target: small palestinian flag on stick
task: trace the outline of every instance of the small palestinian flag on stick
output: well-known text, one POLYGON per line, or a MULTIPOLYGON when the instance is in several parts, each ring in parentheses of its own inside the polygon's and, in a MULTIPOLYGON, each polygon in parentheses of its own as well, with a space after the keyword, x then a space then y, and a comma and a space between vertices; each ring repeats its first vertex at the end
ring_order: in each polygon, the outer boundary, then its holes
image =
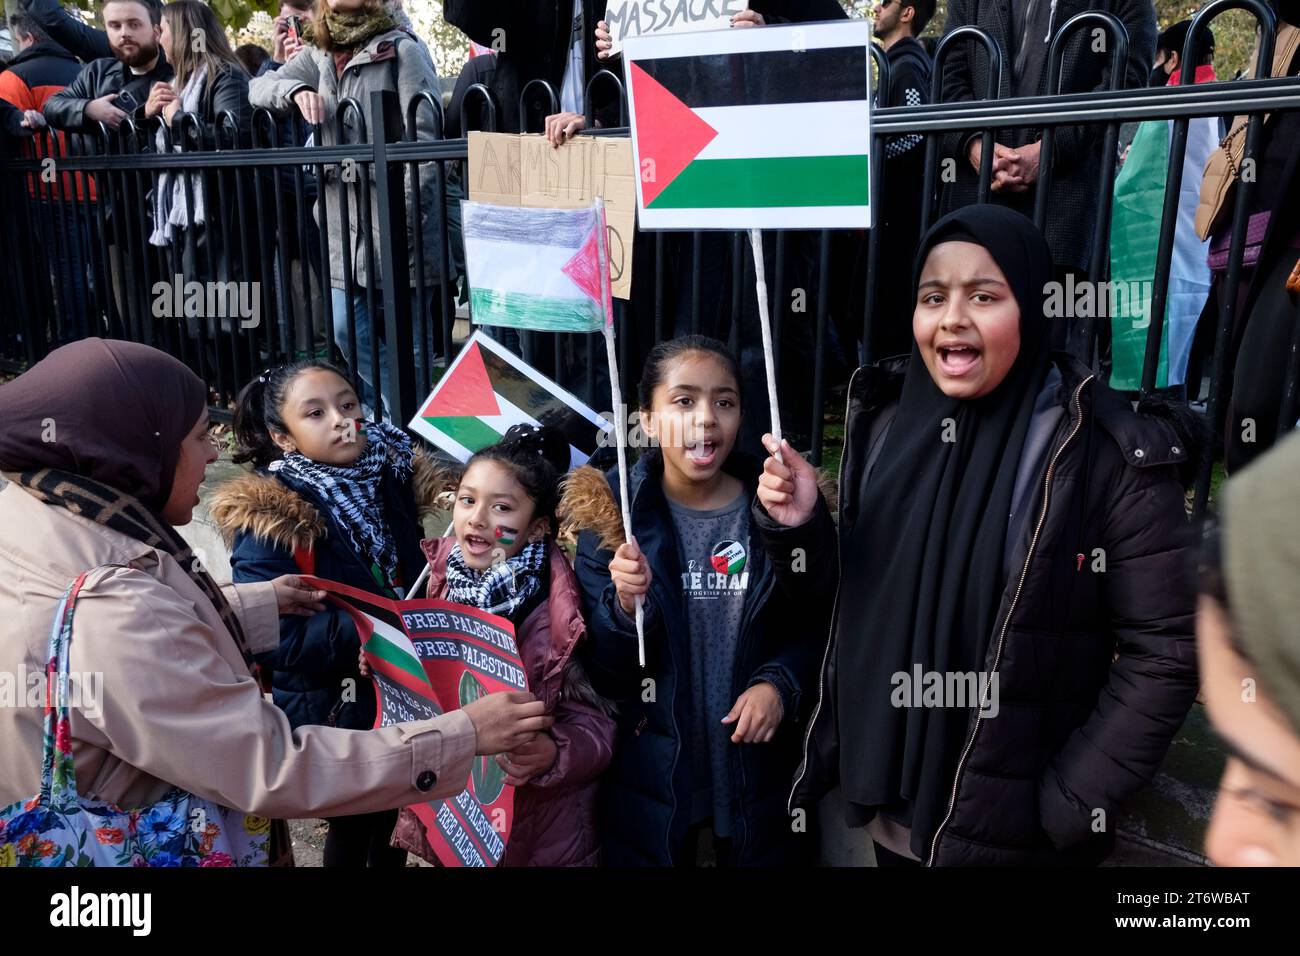
POLYGON ((550 425, 560 430, 570 442, 572 468, 586 463, 601 443, 600 434, 613 426, 575 396, 541 374, 479 330, 468 341, 407 427, 464 463, 475 452, 499 441, 513 424, 550 425))
POLYGON ((599 332, 609 320, 608 306, 602 305, 598 250, 598 220, 593 208, 566 210, 517 207, 462 201, 463 229, 470 290, 470 310, 473 323, 552 332, 599 332))
MULTIPOLYGON (((609 260, 604 198, 597 196, 591 209, 596 217, 598 238, 596 246, 600 298, 606 317, 604 332, 613 407, 617 425, 615 430, 620 491, 621 510, 625 539, 632 540, 627 457, 627 434, 623 424, 629 420, 623 400, 616 354, 609 271, 609 260)), ((643 596, 638 595, 635 600, 635 623, 638 640, 638 659, 640 667, 645 668, 644 618, 643 596)))
POLYGON ((871 226, 870 167, 870 24, 866 19, 627 39, 623 56, 638 174, 638 218, 642 229, 863 228, 871 226))

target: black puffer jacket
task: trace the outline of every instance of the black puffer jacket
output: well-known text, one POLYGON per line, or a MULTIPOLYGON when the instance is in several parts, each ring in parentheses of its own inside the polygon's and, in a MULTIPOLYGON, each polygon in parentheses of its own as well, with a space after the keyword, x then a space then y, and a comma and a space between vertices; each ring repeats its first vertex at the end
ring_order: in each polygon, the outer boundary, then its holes
MULTIPOLYGON (((231 573, 234 583, 272 580, 284 574, 308 573, 374 594, 385 596, 320 495, 300 486, 292 487, 272 473, 250 473, 231 479, 215 491, 209 508, 214 524, 231 550, 231 573)), ((358 668, 360 638, 352 618, 341 608, 332 606, 308 617, 281 616, 279 647, 257 658, 262 668, 272 670, 273 698, 295 728, 311 724, 325 724, 359 731, 374 727, 376 703, 373 682, 360 676, 358 668)), ((446 482, 446 472, 430 456, 416 452, 412 481, 403 482, 388 472, 381 481, 378 495, 397 549, 400 581, 409 587, 425 567, 420 516, 431 511, 446 482)))
MULTIPOLYGON (((681 862, 679 849, 688 830, 692 796, 690 631, 680 585, 681 565, 677 535, 662 487, 662 456, 653 451, 640 457, 629 475, 633 535, 651 567, 652 583, 645 607, 646 668, 638 667, 635 625, 619 608, 608 567, 613 553, 602 548, 595 532, 581 532, 576 562, 589 638, 579 653, 595 690, 618 704, 618 729, 613 760, 601 786, 601 827, 604 861, 612 866, 670 866, 681 862)), ((784 807, 791 772, 796 764, 809 698, 806 690, 815 675, 818 633, 805 627, 799 591, 787 591, 772 570, 779 558, 751 545, 748 559, 749 587, 737 646, 732 699, 759 681, 770 682, 782 696, 785 717, 770 743, 734 745, 731 758, 734 852, 736 865, 794 865, 811 859, 812 839, 807 827, 792 826, 784 807)), ((759 464, 734 453, 723 468, 745 482, 747 494, 753 496, 759 464)), ((590 527, 580 507, 569 509, 579 527, 590 527)), ((617 487, 617 472, 607 474, 611 489, 617 487)))
MULTIPOLYGON (((1185 438, 1164 418, 1134 412, 1123 397, 1097 382, 1090 371, 1070 357, 1056 356, 1065 413, 1051 440, 1024 533, 1010 545, 1011 575, 1004 589, 984 668, 998 677, 998 715, 970 718, 968 743, 955 775, 948 814, 926 854, 929 865, 1031 865, 1099 862, 1111 848, 1118 807, 1153 776, 1194 699, 1197 685, 1193 631, 1195 584, 1178 466, 1191 458, 1185 438)), ((769 554, 805 548, 809 567, 839 572, 801 576, 809 607, 830 605, 840 583, 850 587, 859 573, 853 556, 836 552, 864 503, 853 500, 869 446, 881 432, 882 415, 899 400, 903 377, 899 359, 859 369, 850 383, 838 534, 824 502, 810 522, 793 529, 777 525, 756 505, 756 524, 769 554)), ((835 698, 835 639, 869 640, 869 622, 841 621, 826 647, 821 684, 790 806, 808 806, 836 785, 839 761, 835 698)))

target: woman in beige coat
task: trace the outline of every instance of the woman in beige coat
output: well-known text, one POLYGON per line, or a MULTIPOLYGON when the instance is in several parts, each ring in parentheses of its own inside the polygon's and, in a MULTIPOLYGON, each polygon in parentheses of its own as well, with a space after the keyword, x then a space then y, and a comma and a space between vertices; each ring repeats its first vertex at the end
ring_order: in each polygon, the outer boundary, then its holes
POLYGON ((464 787, 474 755, 509 751, 551 723, 529 694, 494 694, 437 718, 362 732, 317 726, 292 730, 284 714, 261 694, 251 657, 278 644, 280 613, 314 614, 324 595, 289 576, 262 583, 217 587, 173 528, 189 522, 206 465, 215 459, 203 382, 175 358, 143 345, 90 338, 59 349, 0 391, 0 468, 8 482, 0 494, 0 672, 18 706, 0 706, 0 807, 38 793, 41 777, 43 696, 27 689, 43 679, 48 634, 59 598, 72 579, 92 568, 78 600, 69 667, 73 684, 71 722, 76 778, 82 795, 133 809, 157 801, 174 785, 229 808, 270 818, 335 816, 379 811, 455 794, 464 787))

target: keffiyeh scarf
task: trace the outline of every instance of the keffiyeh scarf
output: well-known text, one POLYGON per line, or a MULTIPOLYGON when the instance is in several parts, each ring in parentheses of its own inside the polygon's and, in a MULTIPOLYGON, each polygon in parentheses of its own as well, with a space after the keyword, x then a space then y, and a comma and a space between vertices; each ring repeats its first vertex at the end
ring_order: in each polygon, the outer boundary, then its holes
POLYGON ((396 543, 384 513, 380 493, 380 484, 385 474, 390 473, 400 481, 409 480, 413 473, 413 452, 410 438, 400 429, 390 424, 358 421, 357 432, 365 436, 366 446, 358 458, 351 466, 337 466, 319 463, 293 451, 268 468, 292 487, 309 490, 324 503, 356 554, 368 565, 377 584, 395 591, 398 574, 398 559, 396 543))
POLYGON ((447 599, 474 607, 489 613, 511 618, 542 588, 541 570, 547 556, 547 541, 543 538, 527 544, 519 554, 494 564, 484 571, 475 571, 466 565, 459 543, 453 547, 447 557, 447 599))

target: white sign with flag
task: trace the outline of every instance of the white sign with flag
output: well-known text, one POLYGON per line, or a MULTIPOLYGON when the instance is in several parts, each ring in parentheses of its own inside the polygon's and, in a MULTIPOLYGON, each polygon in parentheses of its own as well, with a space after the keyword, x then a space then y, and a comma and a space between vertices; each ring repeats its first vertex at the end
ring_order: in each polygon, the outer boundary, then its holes
POLYGON ((643 36, 626 40, 623 58, 637 171, 638 218, 642 229, 787 229, 866 228, 871 226, 870 167, 871 138, 869 20, 847 21, 706 32, 671 37, 643 36))

